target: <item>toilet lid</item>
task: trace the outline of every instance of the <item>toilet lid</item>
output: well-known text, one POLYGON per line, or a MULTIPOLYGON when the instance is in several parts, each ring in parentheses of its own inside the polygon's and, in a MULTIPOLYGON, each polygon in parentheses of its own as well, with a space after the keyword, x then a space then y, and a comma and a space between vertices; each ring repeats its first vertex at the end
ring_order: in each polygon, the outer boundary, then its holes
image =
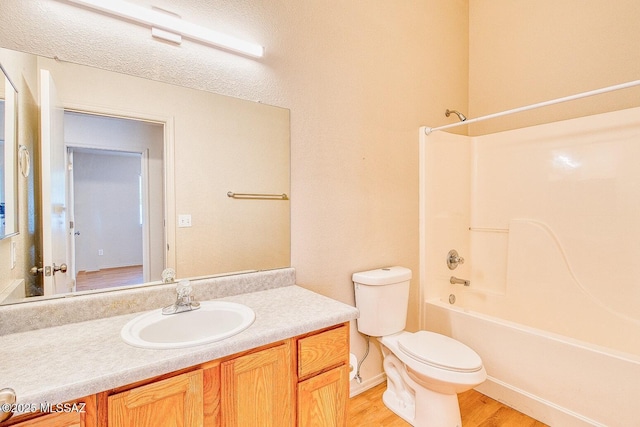
POLYGON ((477 353, 467 346, 447 336, 427 331, 420 331, 415 333, 402 336, 398 341, 400 350, 423 363, 442 369, 460 372, 474 372, 482 369, 482 361, 477 353))

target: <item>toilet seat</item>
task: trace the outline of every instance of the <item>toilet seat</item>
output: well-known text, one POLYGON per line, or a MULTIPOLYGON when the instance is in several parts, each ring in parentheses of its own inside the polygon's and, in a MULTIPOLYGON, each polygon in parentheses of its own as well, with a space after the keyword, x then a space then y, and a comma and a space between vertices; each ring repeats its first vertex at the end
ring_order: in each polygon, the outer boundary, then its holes
POLYGON ((478 354, 467 346, 456 340, 444 335, 426 331, 419 331, 415 333, 407 333, 398 338, 398 347, 403 353, 416 360, 427 365, 440 369, 457 372, 477 372, 483 368, 482 361, 478 354))

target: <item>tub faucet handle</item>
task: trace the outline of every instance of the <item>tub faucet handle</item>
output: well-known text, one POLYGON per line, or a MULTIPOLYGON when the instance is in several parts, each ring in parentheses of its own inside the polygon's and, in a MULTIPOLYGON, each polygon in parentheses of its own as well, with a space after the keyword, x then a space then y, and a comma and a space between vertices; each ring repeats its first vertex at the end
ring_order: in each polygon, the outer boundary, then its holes
POLYGON ((447 258, 447 265, 450 270, 457 268, 459 264, 463 264, 464 262, 464 258, 460 256, 459 256, 458 252, 454 249, 453 249, 449 251, 447 258))

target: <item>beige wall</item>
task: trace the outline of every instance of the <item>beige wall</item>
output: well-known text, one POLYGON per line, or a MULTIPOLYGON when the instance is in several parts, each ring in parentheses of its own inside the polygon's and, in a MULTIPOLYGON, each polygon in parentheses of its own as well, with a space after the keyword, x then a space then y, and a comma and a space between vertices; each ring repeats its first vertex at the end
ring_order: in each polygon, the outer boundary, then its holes
MULTIPOLYGON (((296 268, 298 284, 348 303, 353 303, 352 273, 389 265, 402 265, 412 269, 413 275, 408 320, 408 328, 418 329, 419 286, 418 173, 418 127, 426 122, 445 122, 444 110, 452 104, 460 108, 466 108, 467 41, 465 1, 389 2, 341 2, 298 2, 287 14, 292 22, 301 20, 288 28, 291 43, 286 54, 287 103, 292 112, 292 265, 296 268), (450 27, 463 29, 449 38, 450 27)), ((366 381, 381 371, 380 354, 374 345, 360 375, 366 381)), ((364 354, 364 339, 353 331, 352 350, 359 358, 364 354)))
MULTIPOLYGON (((338 0, 306 1, 217 1, 159 0, 151 3, 180 13, 184 19, 263 44, 266 48, 266 57, 256 61, 186 42, 180 47, 152 41, 148 30, 51 0, 30 1, 4 0, 0 5, 0 39, 3 46, 61 58, 291 108, 292 220, 292 266, 296 268, 299 284, 347 303, 353 303, 352 272, 395 264, 412 268, 414 275, 408 325, 414 329, 418 327, 418 126, 448 123, 442 112, 447 108, 467 109, 467 0, 385 1, 363 2, 338 0)), ((363 368, 363 379, 381 371, 374 353, 363 368)), ((363 355, 363 340, 354 334, 353 352, 363 355)), ((151 2, 136 0, 146 6, 151 2)))
MULTIPOLYGON (((638 26, 640 19, 640 3, 636 0, 539 0, 526 2, 509 0, 469 0, 469 118, 479 116, 639 79, 640 74, 640 33, 638 26)), ((473 125, 471 134, 481 134, 588 115, 640 105, 640 87, 545 108, 473 125)))

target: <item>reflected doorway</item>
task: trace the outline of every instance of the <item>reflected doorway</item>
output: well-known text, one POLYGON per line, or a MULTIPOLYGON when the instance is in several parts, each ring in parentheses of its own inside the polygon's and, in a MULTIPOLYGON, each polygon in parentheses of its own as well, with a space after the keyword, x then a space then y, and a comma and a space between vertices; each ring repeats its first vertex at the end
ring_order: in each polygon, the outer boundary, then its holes
POLYGON ((80 291, 143 283, 143 211, 145 210, 142 192, 142 153, 68 147, 69 160, 72 165, 70 184, 72 191, 73 205, 72 210, 75 250, 76 291, 80 291))
POLYGON ((68 244, 71 274, 75 277, 75 290, 81 291, 137 284, 159 279, 165 264, 164 255, 164 204, 163 175, 164 129, 163 124, 130 119, 66 111, 65 116, 65 143, 67 152, 69 225, 68 244))

